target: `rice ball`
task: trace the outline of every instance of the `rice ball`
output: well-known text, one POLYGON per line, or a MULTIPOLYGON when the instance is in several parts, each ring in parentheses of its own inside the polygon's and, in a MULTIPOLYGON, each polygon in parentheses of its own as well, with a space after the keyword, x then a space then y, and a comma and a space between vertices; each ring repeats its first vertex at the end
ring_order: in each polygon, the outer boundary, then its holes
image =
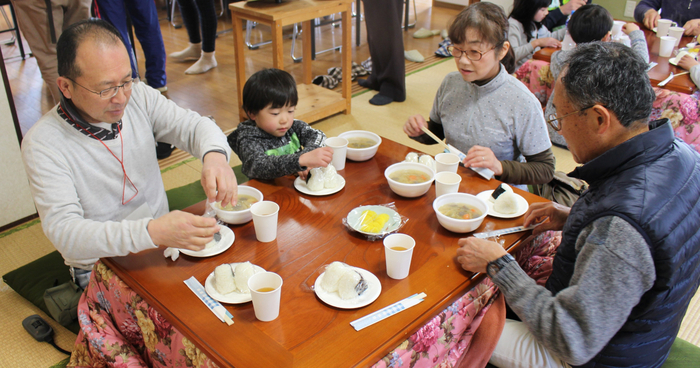
POLYGON ((330 293, 338 291, 338 284, 340 279, 343 275, 346 270, 348 270, 347 266, 341 262, 336 261, 327 266, 326 268, 324 276, 321 282, 321 287, 326 291, 330 293))
POLYGON ((411 152, 407 154, 405 158, 405 161, 408 162, 418 163, 419 158, 417 153, 415 152, 411 152))
POLYGON ((309 173, 310 177, 307 182, 307 186, 309 190, 314 191, 321 191, 324 187, 324 174, 321 168, 312 168, 309 173))
POLYGON ((322 169, 324 177, 324 188, 331 189, 336 188, 340 183, 339 176, 335 167, 330 163, 328 166, 322 169))
POLYGON ((249 293, 250 291, 248 287, 248 280, 255 272, 254 268, 250 262, 244 262, 237 265, 235 269, 235 273, 234 277, 237 288, 241 293, 249 293))
POLYGON ((232 292, 236 290, 236 283, 234 279, 234 275, 233 270, 230 264, 223 264, 216 267, 214 273, 214 287, 219 293, 223 294, 227 294, 232 292))
POLYGON ((352 299, 358 296, 358 294, 355 288, 359 284, 362 279, 361 275, 357 272, 351 269, 347 269, 343 274, 339 281, 338 286, 338 293, 341 299, 346 300, 352 299))
POLYGON ((496 199, 494 203, 494 210, 500 213, 505 214, 512 214, 517 212, 518 208, 517 199, 514 193, 510 192, 505 192, 496 199))

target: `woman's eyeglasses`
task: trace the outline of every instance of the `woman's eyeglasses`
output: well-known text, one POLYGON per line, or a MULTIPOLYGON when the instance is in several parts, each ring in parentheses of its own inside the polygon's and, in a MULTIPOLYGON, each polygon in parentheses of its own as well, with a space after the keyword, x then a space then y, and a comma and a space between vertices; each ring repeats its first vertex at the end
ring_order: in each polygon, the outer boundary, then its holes
POLYGON ((482 59, 483 55, 490 51, 495 49, 495 47, 488 50, 484 52, 477 50, 462 50, 454 46, 452 46, 451 54, 456 58, 459 59, 461 58, 463 54, 471 61, 478 61, 482 59))

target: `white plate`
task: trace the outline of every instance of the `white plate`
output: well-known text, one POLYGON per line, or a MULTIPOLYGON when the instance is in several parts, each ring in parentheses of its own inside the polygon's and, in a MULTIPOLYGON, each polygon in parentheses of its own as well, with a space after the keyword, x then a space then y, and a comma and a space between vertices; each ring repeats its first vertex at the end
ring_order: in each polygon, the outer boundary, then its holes
POLYGON ((235 239, 235 235, 231 229, 225 226, 221 226, 220 229, 221 238, 219 242, 210 248, 199 251, 195 251, 184 249, 179 249, 180 252, 193 257, 208 257, 220 254, 230 248, 233 243, 235 239))
POLYGON ((518 209, 515 213, 511 214, 505 214, 495 211, 493 207, 493 202, 490 201, 489 198, 493 192, 493 190, 488 190, 477 194, 477 197, 484 200, 487 204, 489 208, 488 215, 495 217, 502 218, 515 218, 521 216, 526 212, 529 207, 528 201, 521 196, 515 193, 513 193, 516 197, 518 209))
POLYGON ((356 231, 366 235, 375 236, 379 236, 390 233, 397 230, 401 223, 401 216, 395 211, 390 208, 383 206, 360 206, 349 212, 346 219, 348 224, 356 231), (382 214, 387 214, 391 217, 384 226, 381 232, 377 233, 373 233, 362 231, 359 228, 361 224, 360 218, 363 211, 370 210, 374 211, 377 215, 382 214))
MULTIPOLYGON (((248 302, 252 300, 251 294, 249 293, 232 292, 227 294, 222 294, 218 292, 214 286, 214 272, 212 272, 207 278, 205 282, 205 291, 214 299, 218 301, 223 303, 234 304, 239 304, 248 302)), ((266 272, 264 269, 256 265, 252 265, 256 273, 266 272)), ((240 263, 231 263, 234 267, 240 263)))
POLYGON ((306 182, 299 177, 298 176, 294 182, 294 187, 299 191, 305 194, 313 196, 324 196, 333 194, 338 192, 345 187, 345 180, 342 176, 338 175, 341 183, 335 188, 325 188, 319 191, 313 191, 308 188, 306 182))
POLYGON ((341 299, 337 292, 328 293, 321 286, 321 281, 325 274, 325 272, 320 275, 316 280, 314 286, 314 290, 319 299, 331 306, 342 309, 354 309, 363 307, 370 304, 377 299, 381 292, 381 284, 378 278, 370 272, 360 268, 348 266, 360 273, 368 285, 367 290, 361 295, 355 298, 348 300, 341 299))

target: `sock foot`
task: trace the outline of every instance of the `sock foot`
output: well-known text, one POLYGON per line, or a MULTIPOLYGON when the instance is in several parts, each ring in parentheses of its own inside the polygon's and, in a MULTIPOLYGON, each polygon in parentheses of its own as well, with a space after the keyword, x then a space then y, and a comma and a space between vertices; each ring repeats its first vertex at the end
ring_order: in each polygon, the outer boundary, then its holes
POLYGON ((197 62, 190 67, 184 73, 190 75, 195 74, 199 74, 204 73, 217 66, 217 62, 214 56, 214 52, 209 53, 203 52, 202 55, 197 62))
POLYGON ((179 62, 197 60, 200 58, 201 52, 201 43, 195 44, 190 43, 188 47, 180 51, 169 54, 169 57, 179 62))

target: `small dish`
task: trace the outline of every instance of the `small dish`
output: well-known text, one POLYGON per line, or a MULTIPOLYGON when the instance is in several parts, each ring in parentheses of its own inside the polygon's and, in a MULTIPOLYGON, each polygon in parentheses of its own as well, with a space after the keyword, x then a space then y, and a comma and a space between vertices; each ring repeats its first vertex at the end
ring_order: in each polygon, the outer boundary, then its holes
MULTIPOLYGON (((214 272, 212 272, 205 281, 205 290, 209 296, 211 296, 213 299, 223 303, 232 304, 239 304, 248 302, 252 300, 251 293, 245 293, 233 292, 226 294, 222 294, 218 292, 214 286, 214 272)), ((256 273, 267 272, 261 267, 256 265, 252 265, 256 273)), ((231 265, 237 265, 240 263, 231 263, 231 265)))
POLYGON ((378 298, 381 292, 381 284, 378 278, 369 271, 356 267, 348 266, 358 272, 359 272, 367 283, 368 287, 366 291, 361 295, 349 300, 341 299, 337 292, 328 293, 321 286, 321 281, 325 274, 325 272, 320 275, 316 280, 314 284, 314 291, 320 300, 331 306, 342 309, 355 309, 363 307, 370 304, 378 298))
POLYGON ((401 217, 397 212, 390 208, 383 206, 369 205, 371 206, 361 206, 354 209, 349 212, 346 218, 347 223, 352 227, 352 229, 360 233, 371 236, 382 236, 395 231, 398 229, 401 223, 401 217), (379 233, 373 233, 360 230, 361 220, 361 215, 366 210, 374 211, 377 215, 382 214, 387 214, 390 218, 379 233))
POLYGON ((515 218, 521 216, 526 213, 530 205, 525 198, 513 192, 517 199, 518 210, 512 214, 505 214, 495 211, 493 207, 493 203, 489 199, 494 190, 488 190, 477 194, 477 197, 483 199, 487 204, 489 208, 488 215, 499 218, 515 218))
POLYGON ((340 179, 340 185, 334 188, 324 188, 318 191, 314 191, 310 189, 306 186, 306 182, 299 177, 294 180, 294 188, 299 191, 307 195, 320 197, 329 195, 334 194, 340 192, 341 189, 345 188, 345 178, 339 175, 338 176, 340 179))
POLYGON ((179 249, 180 252, 186 255, 193 257, 209 257, 217 255, 225 251, 230 248, 233 243, 235 239, 235 235, 231 229, 225 226, 220 227, 221 240, 216 244, 210 248, 199 251, 194 251, 186 249, 179 249))

